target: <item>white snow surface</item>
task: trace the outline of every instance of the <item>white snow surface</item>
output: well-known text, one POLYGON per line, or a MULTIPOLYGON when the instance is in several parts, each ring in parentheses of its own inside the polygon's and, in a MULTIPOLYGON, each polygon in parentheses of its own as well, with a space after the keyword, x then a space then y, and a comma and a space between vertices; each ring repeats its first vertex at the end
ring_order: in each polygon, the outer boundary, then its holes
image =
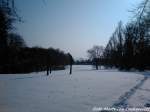
POLYGON ((93 107, 144 107, 145 105, 150 103, 150 78, 149 72, 122 72, 114 69, 104 70, 95 70, 89 65, 73 65, 73 71, 72 75, 69 75, 69 68, 65 69, 67 70, 54 71, 48 76, 46 76, 46 72, 33 73, 27 74, 0 74, 0 112, 92 112, 93 107))

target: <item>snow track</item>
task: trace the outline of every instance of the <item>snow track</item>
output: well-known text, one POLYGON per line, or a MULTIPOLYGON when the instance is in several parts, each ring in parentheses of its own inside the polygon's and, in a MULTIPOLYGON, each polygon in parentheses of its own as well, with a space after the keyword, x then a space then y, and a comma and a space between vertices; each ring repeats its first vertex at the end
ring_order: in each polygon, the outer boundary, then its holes
POLYGON ((141 81, 132 88, 128 91, 123 94, 123 95, 119 97, 118 101, 114 103, 112 107, 121 107, 125 108, 128 107, 128 103, 127 102, 130 98, 132 96, 132 94, 133 96, 137 89, 138 89, 143 85, 148 78, 147 76, 143 76, 145 77, 141 80, 139 80, 141 81))

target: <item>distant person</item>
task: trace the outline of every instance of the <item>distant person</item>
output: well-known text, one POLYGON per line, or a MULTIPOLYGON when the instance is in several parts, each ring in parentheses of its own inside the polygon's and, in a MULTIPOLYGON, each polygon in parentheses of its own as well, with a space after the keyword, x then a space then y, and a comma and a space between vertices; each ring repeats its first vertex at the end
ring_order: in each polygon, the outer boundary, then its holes
POLYGON ((72 73, 72 65, 74 61, 72 56, 69 52, 68 55, 69 59, 70 71, 70 76, 72 73))

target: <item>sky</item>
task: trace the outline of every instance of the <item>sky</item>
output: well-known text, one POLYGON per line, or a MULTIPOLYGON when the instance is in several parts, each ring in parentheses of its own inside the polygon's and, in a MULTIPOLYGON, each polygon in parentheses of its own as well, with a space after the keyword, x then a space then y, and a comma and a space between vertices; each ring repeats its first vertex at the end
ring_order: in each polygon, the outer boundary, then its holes
POLYGON ((91 48, 95 45, 99 45, 106 46, 107 43, 112 33, 114 32, 115 28, 120 20, 125 24, 131 19, 133 14, 128 11, 132 10, 142 0, 15 0, 17 11, 20 17, 22 17, 23 23, 16 23, 16 30, 24 39, 26 43, 29 47, 37 46, 47 48, 51 47, 60 49, 67 53, 70 52, 75 59, 87 58, 87 50, 91 48))

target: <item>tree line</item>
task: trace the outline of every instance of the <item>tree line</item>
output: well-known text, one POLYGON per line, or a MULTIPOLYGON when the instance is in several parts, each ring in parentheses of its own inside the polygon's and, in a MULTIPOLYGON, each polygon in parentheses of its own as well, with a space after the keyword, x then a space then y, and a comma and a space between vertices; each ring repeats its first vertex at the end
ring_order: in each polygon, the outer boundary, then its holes
POLYGON ((122 22, 119 22, 117 27, 111 37, 105 49, 104 54, 104 58, 107 66, 113 66, 117 67, 121 69, 128 69, 126 70, 133 68, 140 69, 138 70, 150 69, 150 27, 150 1, 148 0, 144 0, 139 6, 137 10, 138 10, 137 14, 135 11, 136 16, 135 20, 132 21, 128 23, 124 26, 123 27, 122 22))
POLYGON ((0 73, 26 73, 36 71, 36 72, 39 71, 47 70, 65 69, 65 65, 69 64, 70 58, 70 54, 64 52, 58 49, 50 48, 32 47, 28 47, 25 42, 24 40, 19 34, 15 33, 14 32, 14 22, 19 21, 21 20, 19 16, 17 15, 15 6, 14 5, 14 0, 0 0, 0 73))
POLYGON ((150 69, 150 0, 145 0, 133 11, 134 13, 134 18, 129 22, 125 25, 120 21, 118 24, 118 25, 114 32, 110 38, 104 50, 100 47, 93 47, 92 49, 88 50, 88 54, 90 54, 90 59, 92 55, 92 59, 95 64, 97 69, 98 69, 97 65, 101 64, 105 66, 106 67, 116 67, 120 69, 124 69, 128 70, 132 68, 139 69, 139 70, 150 69), (102 55, 98 54, 102 52, 103 52, 102 55))

